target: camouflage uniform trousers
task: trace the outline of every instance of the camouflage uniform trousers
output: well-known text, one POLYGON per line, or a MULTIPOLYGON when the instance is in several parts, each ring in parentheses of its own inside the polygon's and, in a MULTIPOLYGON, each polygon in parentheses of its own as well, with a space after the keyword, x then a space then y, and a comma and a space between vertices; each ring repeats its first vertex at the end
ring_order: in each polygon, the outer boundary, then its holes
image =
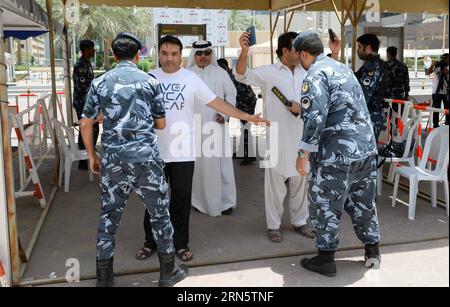
POLYGON ((316 229, 316 245, 319 250, 326 251, 334 251, 338 248, 339 242, 339 235, 340 225, 343 209, 350 215, 356 235, 365 244, 372 244, 379 243, 380 239, 377 212, 375 203, 376 193, 377 164, 375 156, 370 158, 349 164, 345 165, 333 165, 331 166, 311 165, 311 171, 309 179, 309 189, 308 193, 310 216, 312 222, 316 229))
POLYGON ((387 129, 387 120, 386 116, 383 111, 379 112, 371 112, 370 116, 373 124, 373 128, 375 136, 375 139, 378 145, 379 138, 381 134, 381 132, 387 129))
POLYGON ((102 160, 101 179, 101 199, 102 205, 97 238, 97 260, 107 260, 113 258, 117 231, 120 223, 121 217, 131 192, 135 190, 150 215, 150 221, 154 238, 158 247, 158 252, 162 254, 170 254, 174 253, 173 239, 173 228, 170 219, 169 208, 168 187, 161 163, 154 162, 144 163, 128 163, 117 161, 110 161, 104 156, 102 160))

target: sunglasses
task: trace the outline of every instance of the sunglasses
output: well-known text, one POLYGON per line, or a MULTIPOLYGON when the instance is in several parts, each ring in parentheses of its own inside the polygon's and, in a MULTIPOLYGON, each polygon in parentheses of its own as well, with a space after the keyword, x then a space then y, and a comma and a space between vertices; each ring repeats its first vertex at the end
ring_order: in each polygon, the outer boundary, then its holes
POLYGON ((205 50, 203 51, 196 51, 195 55, 197 56, 201 56, 206 55, 204 56, 209 56, 213 53, 212 52, 211 50, 205 50))

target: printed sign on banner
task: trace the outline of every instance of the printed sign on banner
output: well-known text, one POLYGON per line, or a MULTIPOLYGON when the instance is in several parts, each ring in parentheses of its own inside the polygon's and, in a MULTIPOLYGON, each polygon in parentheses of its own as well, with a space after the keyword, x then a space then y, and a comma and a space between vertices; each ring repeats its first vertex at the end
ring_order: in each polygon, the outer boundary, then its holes
MULTIPOLYGON (((155 28, 157 24, 207 24, 207 39, 215 46, 222 47, 226 47, 228 43, 228 24, 227 11, 223 10, 207 10, 185 9, 158 8, 154 10, 153 21, 155 28)), ((180 39, 185 46, 189 46, 199 38, 195 37, 180 37, 180 39)))

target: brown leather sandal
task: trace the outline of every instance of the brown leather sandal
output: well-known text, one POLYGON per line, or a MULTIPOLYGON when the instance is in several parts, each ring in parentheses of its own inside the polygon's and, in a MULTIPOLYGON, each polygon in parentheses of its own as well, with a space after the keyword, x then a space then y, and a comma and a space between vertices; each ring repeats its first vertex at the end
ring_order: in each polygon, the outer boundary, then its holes
POLYGON ((278 243, 282 242, 282 237, 281 230, 277 229, 268 229, 268 235, 269 239, 273 242, 278 243))
POLYGON ((141 260, 145 260, 152 256, 153 254, 157 252, 157 250, 156 249, 152 249, 147 247, 144 247, 137 251, 136 255, 136 259, 141 260))
POLYGON ((192 252, 187 248, 185 249, 180 249, 176 251, 176 255, 178 259, 184 262, 188 262, 193 260, 194 256, 192 252))
POLYGON ((304 226, 294 227, 294 229, 295 231, 300 234, 310 239, 315 239, 316 237, 316 230, 312 228, 310 228, 306 225, 302 225, 304 226))

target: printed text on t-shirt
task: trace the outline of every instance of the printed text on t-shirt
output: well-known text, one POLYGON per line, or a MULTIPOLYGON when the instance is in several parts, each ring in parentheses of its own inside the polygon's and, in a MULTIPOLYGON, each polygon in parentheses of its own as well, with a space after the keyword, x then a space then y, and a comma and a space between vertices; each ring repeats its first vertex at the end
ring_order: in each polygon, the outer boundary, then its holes
POLYGON ((163 89, 164 94, 165 108, 167 110, 183 110, 185 105, 185 99, 183 95, 184 90, 186 89, 186 85, 182 85, 178 83, 170 83, 168 84, 161 84, 163 89))

